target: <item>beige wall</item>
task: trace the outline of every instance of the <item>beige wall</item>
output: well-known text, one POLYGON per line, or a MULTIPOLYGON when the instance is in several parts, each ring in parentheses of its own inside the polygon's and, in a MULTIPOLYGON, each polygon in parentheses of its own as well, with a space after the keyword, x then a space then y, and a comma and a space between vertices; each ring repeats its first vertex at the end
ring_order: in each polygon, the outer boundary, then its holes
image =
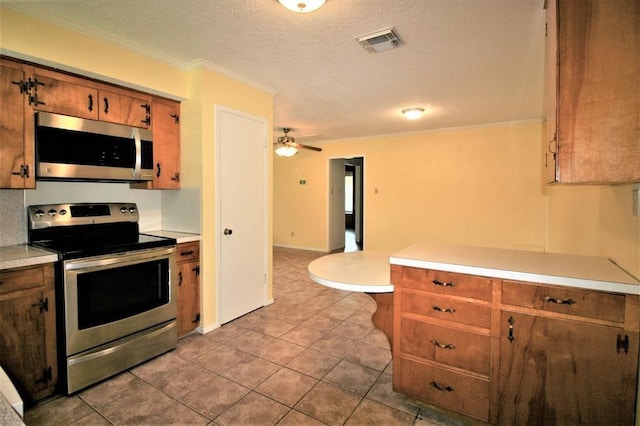
MULTIPOLYGON (((181 110, 181 184, 183 188, 200 188, 200 206, 184 206, 201 209, 201 222, 198 227, 201 231, 202 239, 201 243, 202 327, 208 329, 217 326, 216 297, 217 292, 216 271, 217 251, 215 233, 215 136, 214 105, 218 104, 266 119, 271 129, 273 118, 273 95, 255 87, 221 75, 203 66, 191 71, 170 65, 152 58, 15 12, 4 8, 0 8, 0 47, 5 54, 112 82, 117 82, 134 88, 183 100, 181 110)), ((271 184, 269 190, 269 215, 271 210, 271 184)), ((271 162, 269 162, 269 182, 271 182, 271 162)), ((271 252, 267 263, 271 269, 271 252)), ((267 235, 271 244, 271 229, 267 235)), ((271 282, 269 278, 269 294, 271 294, 271 282)), ((139 195, 140 190, 130 190, 139 195)), ((126 187, 121 191, 130 191, 126 187)))
MULTIPOLYGON (((183 160, 183 164, 191 162, 201 168, 202 217, 201 230, 202 238, 201 249, 202 273, 201 277, 202 287, 203 327, 207 329, 217 325, 217 293, 216 278, 218 273, 216 260, 218 256, 215 202, 216 196, 215 174, 216 170, 215 143, 215 106, 219 105, 241 111, 245 113, 265 118, 271 124, 273 116, 273 100, 272 95, 217 74, 204 68, 191 72, 190 84, 193 97, 184 103, 187 111, 195 110, 199 118, 183 132, 183 143, 189 145, 191 140, 200 142, 200 149, 189 153, 183 160)), ((268 255, 269 298, 271 296, 272 283, 271 276, 272 258, 270 249, 268 255)), ((272 188, 270 184, 269 189, 269 208, 266 214, 270 216, 272 201, 272 188)), ((268 232, 268 247, 272 245, 270 228, 268 232)), ((270 183, 272 165, 270 160, 268 167, 270 183)), ((269 139, 271 141, 271 129, 269 139)))
POLYGON ((365 249, 399 249, 421 240, 459 244, 583 254, 610 257, 635 276, 640 276, 640 219, 631 214, 631 185, 605 186, 542 186, 540 146, 545 129, 541 123, 523 122, 413 134, 342 141, 322 144, 323 152, 302 151, 294 157, 274 159, 274 244, 323 251, 328 250, 328 167, 330 158, 361 156, 365 157, 365 226, 365 249), (307 181, 306 185, 299 185, 301 178, 307 181))

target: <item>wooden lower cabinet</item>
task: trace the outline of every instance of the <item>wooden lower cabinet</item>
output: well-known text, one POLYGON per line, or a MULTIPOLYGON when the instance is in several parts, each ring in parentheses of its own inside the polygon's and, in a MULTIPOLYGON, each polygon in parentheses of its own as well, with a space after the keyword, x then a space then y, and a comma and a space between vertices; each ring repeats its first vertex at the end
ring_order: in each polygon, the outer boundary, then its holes
POLYGON ((192 332, 200 324, 200 290, 199 273, 200 269, 199 256, 199 242, 191 242, 187 243, 177 244, 178 287, 177 296, 177 314, 178 336, 180 338, 192 332))
POLYGON ((55 300, 53 264, 5 270, 0 271, 0 364, 10 377, 27 407, 37 400, 53 394, 57 379, 55 300))
POLYGON ((494 424, 507 425, 633 425, 635 420, 640 321, 640 296, 532 283, 448 273, 391 265, 394 290, 393 390, 444 408, 494 424))
POLYGON ((580 424, 603 425, 632 425, 634 417, 635 387, 626 386, 626 381, 634 378, 625 376, 625 361, 632 359, 637 360, 637 334, 628 337, 635 347, 631 350, 617 349, 617 342, 626 335, 624 328, 620 327, 503 311, 500 316, 503 327, 500 348, 500 376, 499 423, 506 425, 528 425, 534 418, 537 425, 576 425, 580 424))
POLYGON ((468 276, 392 265, 394 294, 393 390, 484 421, 490 420, 492 350, 490 329, 491 315, 492 280, 482 277, 468 276))

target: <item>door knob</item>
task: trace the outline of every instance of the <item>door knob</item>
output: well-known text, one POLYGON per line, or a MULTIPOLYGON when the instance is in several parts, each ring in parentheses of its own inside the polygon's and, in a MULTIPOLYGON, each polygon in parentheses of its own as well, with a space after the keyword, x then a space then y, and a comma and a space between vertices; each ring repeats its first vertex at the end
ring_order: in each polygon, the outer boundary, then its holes
POLYGON ((224 235, 231 235, 233 231, 231 229, 225 228, 224 231, 224 235))

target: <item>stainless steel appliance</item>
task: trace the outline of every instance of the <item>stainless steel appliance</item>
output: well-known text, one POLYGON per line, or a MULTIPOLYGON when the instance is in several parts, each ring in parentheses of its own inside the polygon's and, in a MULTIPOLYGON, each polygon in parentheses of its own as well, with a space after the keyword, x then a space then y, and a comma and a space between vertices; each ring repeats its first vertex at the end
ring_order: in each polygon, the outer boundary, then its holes
POLYGON ((82 203, 76 204, 38 205, 28 207, 29 243, 59 253, 56 269, 56 300, 57 304, 61 390, 67 393, 72 393, 174 348, 177 343, 176 304, 176 281, 177 276, 175 239, 140 234, 138 224, 139 214, 135 203, 82 203))
POLYGON ((152 132, 146 129, 43 112, 37 112, 36 117, 36 178, 42 180, 58 179, 63 180, 130 181, 153 180, 153 151, 152 132))

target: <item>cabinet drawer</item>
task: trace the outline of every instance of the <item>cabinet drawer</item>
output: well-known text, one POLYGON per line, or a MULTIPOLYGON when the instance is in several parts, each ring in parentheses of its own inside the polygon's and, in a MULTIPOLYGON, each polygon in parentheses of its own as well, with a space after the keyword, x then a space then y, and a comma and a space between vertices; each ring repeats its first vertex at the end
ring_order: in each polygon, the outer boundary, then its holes
POLYGON ((401 295, 401 311, 454 322, 462 324, 486 328, 490 328, 491 318, 491 307, 478 305, 472 302, 466 302, 455 299, 450 299, 427 293, 416 293, 404 291, 400 293, 401 295))
POLYGON ((177 262, 190 261, 194 260, 199 262, 199 252, 200 244, 197 240, 196 242, 183 243, 177 245, 177 262))
POLYGON ((408 267, 402 268, 402 286, 408 288, 413 288, 442 294, 473 298, 488 301, 492 301, 492 279, 470 275, 450 273, 439 271, 408 267))
POLYGON ((502 304, 537 309, 543 311, 566 314, 623 323, 625 319, 625 296, 620 294, 606 293, 589 290, 583 290, 574 288, 551 286, 546 286, 508 281, 502 281, 502 304))
POLYGON ((489 415, 489 381, 464 374, 402 358, 399 362, 394 362, 394 390, 408 394, 418 398, 455 411, 463 413, 487 422, 489 415), (396 386, 397 382, 402 385, 396 386))
POLYGON ((6 293, 18 290, 23 290, 32 288, 41 287, 44 285, 44 269, 41 267, 32 267, 28 268, 23 268, 0 271, 0 293, 6 293))
POLYGON ((401 354, 410 354, 428 360, 467 370, 489 376, 491 352, 490 336, 463 330, 435 325, 429 323, 406 318, 401 318, 400 348, 401 354))

